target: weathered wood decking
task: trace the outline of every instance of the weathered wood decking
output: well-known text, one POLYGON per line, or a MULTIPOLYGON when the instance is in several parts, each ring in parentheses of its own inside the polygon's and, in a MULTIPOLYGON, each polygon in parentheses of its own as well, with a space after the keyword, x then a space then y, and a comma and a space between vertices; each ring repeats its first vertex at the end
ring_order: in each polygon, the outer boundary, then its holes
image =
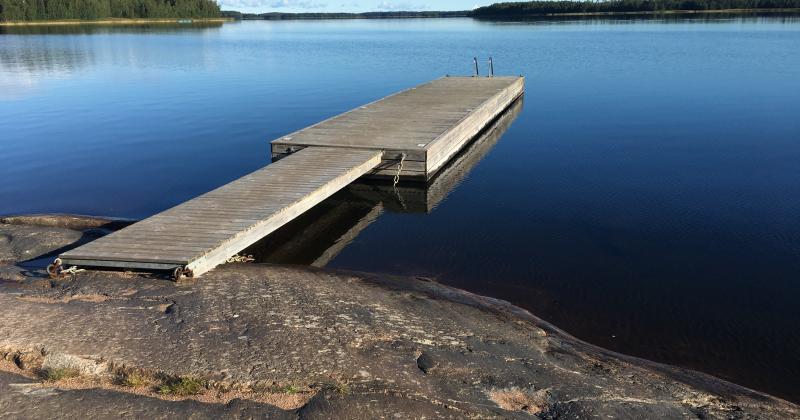
POLYGON ((522 110, 524 98, 519 98, 455 156, 437 173, 434 179, 427 183, 402 183, 394 186, 390 183, 366 179, 355 181, 320 204, 246 249, 241 253, 254 256, 257 261, 284 264, 297 264, 324 267, 348 247, 361 233, 385 213, 431 213, 459 185, 466 180, 473 169, 494 147, 522 110))
POLYGON ((394 176, 402 159, 402 178, 429 179, 471 139, 523 93, 522 77, 499 77, 491 78, 447 77, 413 88, 361 107, 276 140, 271 144, 274 163, 208 193, 97 240, 62 254, 59 259, 66 265, 176 270, 191 275, 201 275, 293 219, 363 175, 394 176))
POLYGON ((192 200, 63 254, 59 257, 67 264, 92 266, 133 267, 148 269, 172 269, 183 266, 198 275, 224 262, 228 258, 299 215, 369 171, 380 162, 380 152, 372 150, 348 150, 320 147, 303 150, 291 158, 272 164, 192 200))
POLYGON ((383 151, 383 162, 369 174, 380 176, 395 176, 401 155, 405 155, 401 176, 406 178, 429 179, 470 140, 524 92, 524 79, 520 77, 499 77, 485 78, 463 77, 445 77, 398 93, 282 137, 272 142, 272 153, 274 158, 281 158, 292 151, 312 146, 321 146, 351 148, 365 148, 383 151))

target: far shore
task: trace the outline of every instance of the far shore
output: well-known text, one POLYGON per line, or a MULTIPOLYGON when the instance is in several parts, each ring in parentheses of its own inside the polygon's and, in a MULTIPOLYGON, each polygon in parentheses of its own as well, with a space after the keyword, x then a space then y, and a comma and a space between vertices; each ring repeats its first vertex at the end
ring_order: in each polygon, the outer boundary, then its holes
POLYGON ((241 20, 339 20, 362 19, 417 19, 456 18, 471 18, 481 20, 504 20, 553 18, 570 17, 641 16, 680 15, 727 14, 780 13, 800 13, 800 8, 767 8, 763 9, 727 9, 705 10, 671 10, 612 12, 540 13, 481 14, 470 11, 458 12, 448 15, 426 15, 421 12, 407 12, 408 14, 343 13, 322 13, 318 14, 292 13, 247 14, 242 16, 241 20))
POLYGON ((608 12, 589 12, 567 13, 520 14, 472 16, 477 19, 494 20, 521 19, 551 17, 568 17, 621 16, 635 16, 640 15, 649 16, 672 15, 693 15, 716 14, 733 14, 756 13, 800 13, 800 8, 780 8, 776 9, 725 9, 703 10, 671 10, 649 11, 608 12))
MULTIPOLYGON (((725 9, 703 10, 673 10, 651 11, 608 12, 592 12, 570 13, 529 14, 514 16, 510 15, 506 17, 559 17, 582 16, 620 16, 643 15, 670 15, 693 14, 730 14, 753 13, 800 13, 800 8, 779 8, 775 9, 725 9)), ((496 16, 483 16, 480 18, 488 19, 492 19, 496 16)))
POLYGON ((112 19, 90 20, 61 20, 17 21, 0 21, 0 26, 40 26, 63 25, 129 25, 152 24, 169 24, 212 23, 221 23, 235 21, 231 18, 170 18, 148 19, 132 19, 110 18, 112 19))
POLYGON ((477 15, 469 11, 464 14, 439 16, 415 15, 380 15, 356 13, 333 14, 317 14, 310 16, 305 14, 281 13, 265 16, 256 15, 252 16, 244 16, 241 20, 231 17, 209 18, 167 18, 145 19, 130 19, 114 18, 95 20, 48 20, 26 21, 0 21, 0 26, 49 26, 72 25, 123 25, 221 23, 240 21, 256 21, 261 20, 268 21, 291 20, 341 20, 364 19, 406 19, 471 18, 481 20, 518 20, 581 17, 650 16, 704 15, 709 14, 752 14, 763 13, 768 14, 777 13, 800 14, 800 8, 776 8, 772 9, 729 9, 707 10, 673 10, 651 11, 607 12, 557 13, 477 15))

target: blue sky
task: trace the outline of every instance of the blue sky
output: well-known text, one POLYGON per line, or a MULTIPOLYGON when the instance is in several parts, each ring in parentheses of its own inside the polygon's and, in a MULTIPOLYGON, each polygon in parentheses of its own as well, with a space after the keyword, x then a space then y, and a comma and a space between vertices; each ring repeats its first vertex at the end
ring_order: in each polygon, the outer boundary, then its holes
POLYGON ((224 10, 236 10, 244 12, 267 12, 271 11, 282 12, 355 12, 378 11, 415 10, 466 10, 500 1, 498 0, 490 1, 472 0, 217 0, 224 10))

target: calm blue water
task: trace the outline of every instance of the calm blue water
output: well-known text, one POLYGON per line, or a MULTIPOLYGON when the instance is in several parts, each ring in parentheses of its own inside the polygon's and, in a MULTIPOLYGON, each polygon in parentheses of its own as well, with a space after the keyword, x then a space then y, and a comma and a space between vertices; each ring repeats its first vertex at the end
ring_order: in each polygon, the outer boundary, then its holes
POLYGON ((799 401, 800 281, 800 19, 779 17, 705 20, 599 21, 544 23, 487 23, 467 19, 288 22, 246 22, 206 28, 79 28, 4 30, 0 42, 0 214, 57 212, 144 218, 270 163, 268 140, 404 88, 447 74, 470 74, 472 57, 494 56, 496 73, 527 75, 527 91, 521 111, 499 141, 431 213, 385 210, 369 214, 379 201, 355 203, 345 194, 315 209, 285 238, 306 240, 301 250, 269 237, 257 250, 262 261, 312 263, 329 247, 322 236, 335 238, 357 225, 362 229, 353 241, 317 264, 340 268, 435 277, 438 281, 514 302, 579 337, 614 350, 693 368, 799 401), (322 233, 312 225, 333 216, 322 233))

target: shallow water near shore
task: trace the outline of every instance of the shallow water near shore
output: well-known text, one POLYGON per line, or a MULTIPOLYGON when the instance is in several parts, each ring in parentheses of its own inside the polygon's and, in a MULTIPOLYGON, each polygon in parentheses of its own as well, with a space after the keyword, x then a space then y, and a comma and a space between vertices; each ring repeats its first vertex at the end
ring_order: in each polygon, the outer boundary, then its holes
POLYGON ((494 56, 496 73, 526 75, 526 97, 480 141, 431 190, 403 184, 397 193, 383 184, 360 184, 341 193, 251 249, 259 260, 431 277, 440 282, 510 301, 586 341, 629 354, 692 368, 800 402, 799 307, 795 298, 800 290, 800 82, 800 19, 789 17, 623 20, 496 23, 459 19, 234 23, 209 27, 82 27, 5 30, 0 37, 0 214, 56 212, 143 218, 191 198, 269 163, 269 140, 407 87, 447 74, 470 74, 472 57, 494 56))

